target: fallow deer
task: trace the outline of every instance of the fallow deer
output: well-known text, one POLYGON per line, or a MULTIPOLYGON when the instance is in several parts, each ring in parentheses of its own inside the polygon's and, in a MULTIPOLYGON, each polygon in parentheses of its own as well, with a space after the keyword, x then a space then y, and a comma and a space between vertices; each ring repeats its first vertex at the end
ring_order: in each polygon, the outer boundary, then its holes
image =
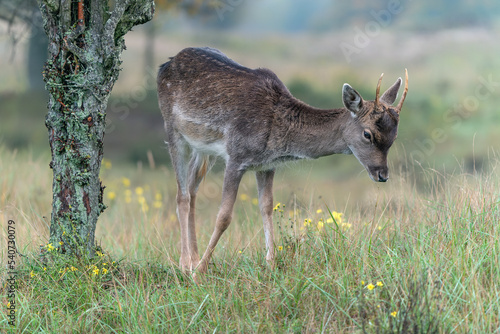
POLYGON ((160 67, 157 79, 159 104, 163 116, 169 151, 177 179, 177 211, 181 234, 181 247, 180 266, 185 272, 205 273, 210 259, 218 241, 230 223, 240 181, 247 170, 254 170, 256 174, 260 210, 263 220, 268 263, 273 267, 275 254, 272 217, 273 205, 272 185, 276 166, 287 161, 299 159, 313 159, 333 154, 354 154, 374 181, 383 182, 388 180, 387 154, 396 137, 400 114, 408 89, 408 76, 406 71, 404 92, 398 105, 393 107, 402 81, 400 77, 382 96, 379 96, 382 75, 377 83, 375 101, 366 101, 347 82, 342 88, 343 108, 326 110, 314 108, 295 98, 273 72, 264 68, 250 69, 235 62, 218 50, 210 48, 186 48, 160 67), (199 258, 195 228, 195 201, 199 184, 215 162, 216 157, 223 157, 226 165, 223 184, 221 205, 216 219, 215 228, 203 257, 199 258))

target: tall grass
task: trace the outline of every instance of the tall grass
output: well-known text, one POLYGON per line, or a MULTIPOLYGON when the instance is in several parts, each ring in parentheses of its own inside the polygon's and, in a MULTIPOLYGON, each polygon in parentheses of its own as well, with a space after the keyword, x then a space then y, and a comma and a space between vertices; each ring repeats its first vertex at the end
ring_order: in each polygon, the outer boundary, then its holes
MULTIPOLYGON (((392 175, 392 181, 382 186, 365 182, 363 175, 352 181, 363 185, 362 196, 357 194, 345 201, 340 200, 356 192, 352 183, 344 183, 325 178, 324 182, 313 182, 306 172, 281 171, 277 178, 275 219, 278 268, 270 271, 265 262, 264 240, 258 210, 254 202, 255 182, 249 176, 243 180, 233 222, 220 241, 204 283, 196 285, 178 270, 179 233, 175 213, 175 180, 168 168, 151 169, 147 166, 117 166, 106 162, 102 176, 107 187, 105 196, 109 206, 99 221, 97 236, 102 252, 93 259, 68 260, 63 258, 53 264, 46 262, 43 255, 51 250, 47 245, 51 195, 48 159, 43 157, 34 160, 29 152, 12 152, 0 147, 1 198, 0 203, 2 229, 0 254, 2 262, 6 261, 6 223, 9 218, 16 221, 18 248, 27 257, 18 257, 17 326, 12 332, 76 333, 189 333, 193 332, 332 333, 491 333, 500 331, 500 240, 497 162, 492 160, 489 174, 473 175, 462 173, 444 175, 432 170, 424 170, 426 186, 416 185, 412 178, 392 175)), ((201 185, 198 215, 200 249, 207 245, 217 208, 221 175, 213 174, 201 185)), ((0 324, 2 333, 8 328, 5 309, 2 305, 0 324)), ((1 304, 6 305, 6 291, 3 284, 0 296, 1 304)))

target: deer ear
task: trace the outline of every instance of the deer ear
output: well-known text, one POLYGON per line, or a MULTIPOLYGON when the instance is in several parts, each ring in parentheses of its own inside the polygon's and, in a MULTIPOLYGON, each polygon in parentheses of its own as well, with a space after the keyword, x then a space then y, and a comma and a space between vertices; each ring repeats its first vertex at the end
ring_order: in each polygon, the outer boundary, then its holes
POLYGON ((401 78, 398 78, 396 82, 381 96, 380 100, 385 103, 391 105, 393 104, 397 97, 397 96, 402 80, 401 78))
POLYGON ((363 102, 363 100, 360 94, 349 85, 350 84, 345 83, 343 86, 342 93, 343 103, 346 108, 354 114, 358 113, 362 106, 363 102))

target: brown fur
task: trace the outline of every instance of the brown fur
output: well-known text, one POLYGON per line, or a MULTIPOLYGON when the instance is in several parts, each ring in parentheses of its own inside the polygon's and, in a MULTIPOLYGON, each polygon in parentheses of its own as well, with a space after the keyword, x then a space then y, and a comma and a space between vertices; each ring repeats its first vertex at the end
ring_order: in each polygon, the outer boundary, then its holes
POLYGON ((282 162, 306 158, 312 159, 331 154, 354 154, 374 181, 384 182, 388 179, 387 154, 397 135, 399 115, 407 89, 407 76, 403 98, 397 108, 393 105, 402 81, 400 77, 383 95, 379 96, 381 78, 377 86, 375 101, 366 101, 348 84, 343 85, 342 93, 344 107, 324 110, 312 107, 295 98, 273 72, 267 69, 249 69, 233 61, 217 50, 206 48, 186 48, 161 67, 157 77, 159 104, 164 120, 169 150, 177 178, 178 188, 177 200, 179 221, 181 228, 181 256, 180 263, 183 270, 205 272, 212 253, 224 230, 229 226, 240 180, 246 170, 256 170, 260 208, 263 219, 267 250, 266 258, 272 266, 274 258, 272 215, 272 186, 275 167, 282 162), (217 156, 222 157, 226 163, 220 210, 216 220, 215 229, 205 252, 200 262, 197 247, 194 216, 196 192, 199 184, 213 164, 217 156))
POLYGON ((208 171, 209 167, 209 160, 206 156, 205 158, 204 156, 202 164, 198 171, 198 177, 202 179, 205 177, 208 171))

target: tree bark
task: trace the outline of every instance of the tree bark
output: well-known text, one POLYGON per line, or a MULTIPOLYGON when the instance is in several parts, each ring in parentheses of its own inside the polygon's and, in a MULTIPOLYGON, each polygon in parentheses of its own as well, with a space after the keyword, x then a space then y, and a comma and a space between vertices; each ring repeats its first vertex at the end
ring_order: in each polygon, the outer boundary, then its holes
POLYGON ((53 170, 53 198, 50 231, 50 243, 62 253, 77 255, 93 256, 95 246, 94 235, 98 218, 105 208, 103 201, 103 186, 99 178, 99 174, 103 152, 103 139, 105 131, 106 108, 109 96, 120 70, 121 54, 125 47, 123 36, 134 26, 151 20, 154 12, 154 0, 129 0, 115 1, 115 6, 110 13, 107 1, 97 0, 39 0, 45 31, 49 38, 48 57, 44 70, 44 80, 49 93, 48 112, 46 120, 52 157, 50 166, 53 170))

